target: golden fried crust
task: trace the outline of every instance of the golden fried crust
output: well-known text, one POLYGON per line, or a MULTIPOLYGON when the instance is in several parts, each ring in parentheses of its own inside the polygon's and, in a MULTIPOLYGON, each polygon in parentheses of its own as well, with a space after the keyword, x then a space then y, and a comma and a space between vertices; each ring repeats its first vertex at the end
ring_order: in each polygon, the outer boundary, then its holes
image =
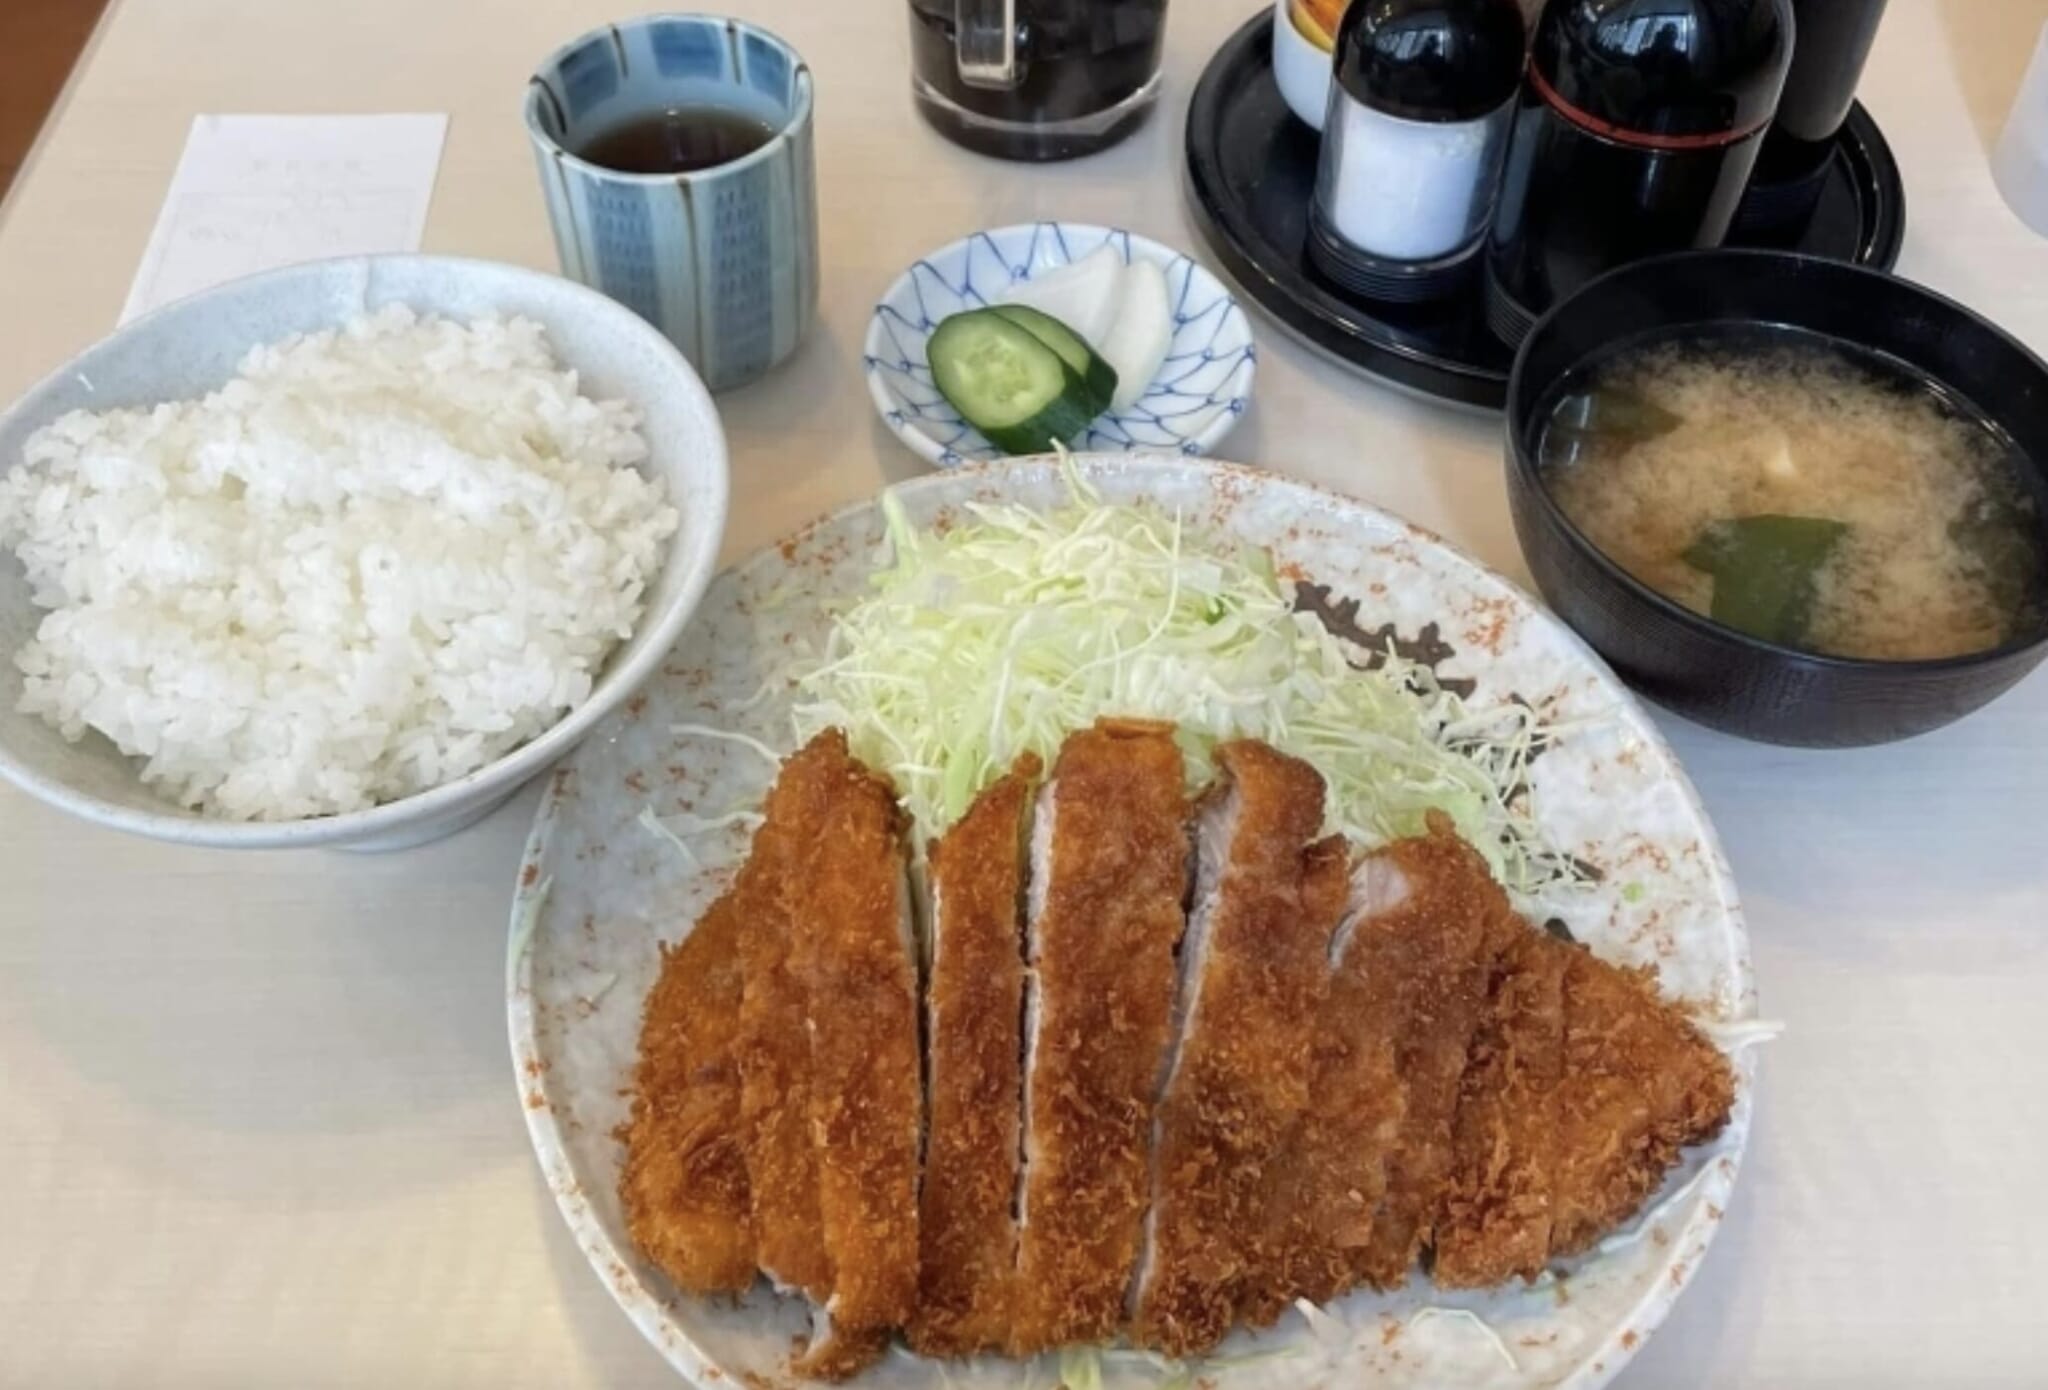
POLYGON ((832 1292, 832 1266, 824 1243, 819 1211, 819 1174, 811 1121, 811 1051, 807 1033, 808 989, 793 952, 792 915, 825 803, 847 757, 844 735, 830 729, 787 760, 767 800, 764 818, 740 878, 745 920, 740 946, 744 977, 741 1017, 742 1130, 745 1137, 752 1221, 760 1268, 779 1284, 823 1303, 832 1292))
POLYGON ((1534 1279, 1545 1267, 1550 1247, 1558 1085, 1562 1077, 1564 1046, 1563 980, 1574 948, 1522 922, 1507 924, 1508 939, 1495 967, 1489 997, 1468 1058, 1453 1135, 1453 1170, 1436 1223, 1432 1275, 1439 1287, 1474 1288, 1504 1283, 1512 1278, 1534 1279))
POLYGON ((1315 1043, 1308 1103, 1273 1175, 1270 1218, 1275 1256, 1244 1307, 1247 1320, 1268 1324, 1297 1297, 1324 1304, 1370 1277, 1389 1287, 1404 1280, 1422 1239, 1424 1203, 1433 1209, 1460 1075, 1472 1022, 1484 997, 1487 976, 1474 959, 1506 903, 1478 856, 1458 838, 1447 820, 1432 815, 1428 835, 1395 842, 1361 865, 1355 883, 1391 895, 1391 903, 1366 902, 1340 930, 1335 967, 1315 1043), (1420 1083, 1417 1114, 1411 1117, 1410 1077, 1420 1083), (1401 1209, 1386 1228, 1381 1227, 1396 1199, 1401 1209))
POLYGON ((922 1119, 922 1063, 917 1012, 917 964, 909 920, 905 823, 889 781, 843 754, 843 746, 829 781, 821 779, 816 834, 802 865, 792 927, 808 990, 811 1057, 810 1115, 818 1151, 819 1208, 825 1246, 833 1266, 833 1290, 826 1306, 836 1326, 849 1332, 902 1326, 915 1310, 918 1266, 917 1180, 922 1119))
POLYGON ((1012 1346, 1019 1355, 1066 1343, 1106 1341, 1119 1327, 1148 1200, 1152 1102, 1169 1038, 1188 851, 1182 759, 1167 725, 1105 720, 1065 741, 1053 774, 1049 873, 1042 912, 1033 924, 1038 1023, 1027 1096, 1026 1172, 1012 1346))
POLYGON ((1016 1255, 1015 1197, 1018 1172, 1022 1062, 1024 832, 1038 763, 1033 757, 982 793, 962 819, 929 849, 934 957, 929 985, 930 1117, 920 1209, 920 1303, 907 1331, 911 1347, 924 1356, 956 1357, 1005 1348, 1009 1338, 1011 1281, 1016 1255))
POLYGON ((645 1004, 620 1190, 629 1231, 637 1246, 683 1290, 695 1294, 745 1291, 756 1278, 744 1144, 740 1128, 739 1017, 742 989, 739 939, 743 922, 736 892, 721 896, 677 947, 663 947, 661 970, 645 1004))
POLYGON ((1511 906, 1480 855, 1456 834, 1447 818, 1432 812, 1428 835, 1400 842, 1390 850, 1413 889, 1407 901, 1379 923, 1375 935, 1385 943, 1382 965, 1401 981, 1395 1060, 1405 1091, 1405 1109, 1386 1163, 1386 1186, 1369 1244, 1358 1255, 1353 1268, 1359 1279, 1381 1290, 1403 1284, 1430 1234, 1451 1162, 1453 1123, 1468 1051, 1486 996, 1494 955, 1506 939, 1501 925, 1513 919, 1511 906))
POLYGON ((1563 987, 1565 1069, 1558 1090, 1558 1127, 1550 1255, 1578 1254, 1631 1216, 1660 1184, 1682 1148, 1712 1138, 1726 1123, 1734 1102, 1734 1076, 1728 1061, 1679 1009, 1659 996, 1653 972, 1615 967, 1582 950, 1571 950, 1563 987))
POLYGON ((1223 857, 1208 921, 1206 954, 1182 988, 1194 991, 1177 1060, 1160 1106, 1153 1170, 1152 1257, 1129 1334, 1177 1359, 1208 1351, 1229 1331, 1250 1275, 1268 1260, 1263 1200, 1266 1171, 1304 1108, 1315 1019, 1328 989, 1328 946, 1344 901, 1345 850, 1341 838, 1306 848, 1323 819, 1323 779, 1308 765, 1256 742, 1224 745, 1216 755, 1223 782, 1209 795, 1236 799, 1235 823, 1223 857))
MULTIPOLYGON (((1347 1048, 1366 1040, 1352 1030, 1331 1025, 1340 1008, 1371 1011, 1367 980, 1355 969, 1347 976, 1328 965, 1315 1005, 1307 1012, 1309 1046, 1303 1108, 1261 1180, 1257 1221, 1263 1244, 1240 1282, 1238 1316, 1257 1325, 1269 1324, 1294 1298, 1313 1288, 1336 1288, 1345 1281, 1333 1265, 1344 1248, 1334 1237, 1349 1229, 1356 1244, 1369 1236, 1372 1208, 1350 1187, 1353 1161, 1362 1151, 1377 1155, 1391 1136, 1401 1100, 1388 1041, 1373 1055, 1353 1056, 1347 1048), (1332 1220, 1340 1224, 1336 1232, 1320 1223, 1332 1220)), ((1302 894, 1306 916, 1335 924, 1341 920, 1347 902, 1351 869, 1349 845, 1339 836, 1310 847, 1302 894)), ((1377 1160, 1356 1166, 1378 1173, 1377 1160)))
MULTIPOLYGON (((1249 1322, 1270 1324, 1297 1296, 1324 1304, 1355 1285, 1354 1262, 1369 1242, 1384 1186, 1385 1159, 1404 1113, 1405 1095, 1396 1067, 1395 1038, 1401 1020, 1404 982, 1398 970, 1397 940, 1380 920, 1358 922, 1336 960, 1312 1041, 1309 1090, 1298 1124, 1269 1173, 1265 1201, 1270 1257, 1245 1294, 1241 1310, 1249 1322)), ((1340 913, 1349 889, 1348 878, 1319 890, 1336 895, 1340 913)))

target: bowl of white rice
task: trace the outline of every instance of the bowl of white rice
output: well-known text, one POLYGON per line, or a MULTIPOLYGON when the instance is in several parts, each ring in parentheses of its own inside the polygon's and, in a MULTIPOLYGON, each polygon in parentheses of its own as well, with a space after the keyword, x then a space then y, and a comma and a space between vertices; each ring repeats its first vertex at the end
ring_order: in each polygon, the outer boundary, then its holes
POLYGON ((438 838, 479 819, 558 758, 656 671, 708 584, 723 537, 729 486, 725 438, 709 394, 678 350, 628 308, 570 281, 517 267, 443 257, 393 256, 314 263, 238 281, 140 318, 65 366, 0 417, 0 775, 50 804, 101 824, 170 841, 207 846, 395 848, 438 838))

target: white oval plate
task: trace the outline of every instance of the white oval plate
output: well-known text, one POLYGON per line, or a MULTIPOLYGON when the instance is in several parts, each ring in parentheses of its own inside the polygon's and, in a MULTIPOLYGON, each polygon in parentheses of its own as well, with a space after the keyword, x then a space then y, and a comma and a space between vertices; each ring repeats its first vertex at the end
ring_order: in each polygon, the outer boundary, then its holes
MULTIPOLYGON (((679 722, 742 732, 785 752, 792 745, 787 694, 778 681, 792 655, 823 642, 833 608, 864 593, 884 539, 879 508, 867 502, 824 520, 716 578, 663 672, 554 774, 521 865, 508 958, 509 1025, 519 1087, 541 1166, 580 1245, 632 1320, 685 1376, 781 1387, 792 1340, 807 1326, 803 1309, 760 1288, 740 1301, 682 1297, 631 1249, 615 1190, 642 999, 657 970, 659 942, 680 938, 746 853, 747 833, 737 826, 693 841, 697 865, 637 821, 644 811, 707 818, 758 808, 774 769, 742 745, 673 733, 679 722)), ((1194 525, 1272 548, 1281 565, 1360 601, 1362 626, 1393 622, 1408 637, 1432 622, 1455 653, 1438 669, 1474 680, 1481 705, 1519 696, 1575 728, 1532 766, 1539 820, 1552 844, 1603 869, 1600 885, 1569 897, 1520 904, 1539 919, 1556 915, 1604 958, 1658 966, 1664 988, 1718 1021, 1752 1019, 1756 1009, 1747 942, 1730 874, 1694 792, 1651 722, 1589 648, 1513 586, 1425 533, 1367 505, 1267 473, 1193 460, 1094 455, 1076 461, 1109 501, 1147 500, 1183 510, 1194 525)), ((1716 1231, 1749 1130, 1754 1064, 1743 1054, 1734 1119, 1714 1143, 1690 1154, 1649 1217, 1567 1271, 1568 1298, 1551 1285, 1451 1296, 1420 1280, 1394 1296, 1351 1295, 1313 1326, 1295 1313, 1264 1334, 1237 1333, 1200 1376, 1217 1390, 1345 1390, 1354 1386, 1512 1390, 1603 1385, 1664 1316, 1716 1231)), ((1066 497, 1056 466, 1036 460, 920 478, 896 490, 911 518, 929 525, 975 498, 1054 506, 1066 497)), ((872 1387, 1017 1387, 1051 1383, 999 1358, 939 1368, 898 1352, 859 1382, 872 1387)), ((1158 1386, 1159 1369, 1129 1355, 1106 1360, 1109 1387, 1158 1386)))
POLYGON ((1076 450, 1167 452, 1206 456, 1234 427, 1249 406, 1257 356, 1248 318, 1220 280, 1186 254, 1128 231, 1076 223, 1042 222, 981 231, 932 252, 904 272, 876 305, 864 346, 864 363, 872 400, 885 423, 911 449, 940 468, 1006 457, 964 421, 933 383, 926 347, 934 329, 947 316, 992 303, 1013 283, 1083 258, 1108 243, 1127 264, 1147 258, 1164 270, 1175 319, 1166 362, 1140 398, 1124 410, 1105 413, 1072 445, 1076 450))

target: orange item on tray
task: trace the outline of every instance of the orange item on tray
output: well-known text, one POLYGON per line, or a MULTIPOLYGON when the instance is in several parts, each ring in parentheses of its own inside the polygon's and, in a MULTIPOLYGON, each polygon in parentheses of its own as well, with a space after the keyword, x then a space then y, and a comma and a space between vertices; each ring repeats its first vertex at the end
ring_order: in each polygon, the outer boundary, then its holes
POLYGON ((1288 11, 1289 17, 1299 31, 1325 51, 1334 51, 1334 36, 1350 0, 1289 0, 1288 11))

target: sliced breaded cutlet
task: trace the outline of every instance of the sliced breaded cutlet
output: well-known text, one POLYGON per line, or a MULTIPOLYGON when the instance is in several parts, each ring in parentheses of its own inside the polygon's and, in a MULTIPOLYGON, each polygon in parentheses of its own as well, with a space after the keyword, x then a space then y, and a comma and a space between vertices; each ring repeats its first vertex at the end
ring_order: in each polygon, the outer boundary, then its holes
POLYGON ((918 1265, 917 1184, 923 1128, 922 1057, 918 1018, 918 965, 903 816, 890 781, 851 758, 839 731, 831 729, 813 741, 820 765, 807 824, 812 833, 794 877, 791 922, 794 956, 805 985, 810 1056, 809 1112, 817 1158, 819 1222, 833 1277, 824 1310, 842 1333, 903 1326, 916 1306, 918 1265))
POLYGON ((1430 1234, 1451 1168, 1454 1123, 1468 1052, 1486 1000, 1495 956, 1518 925, 1506 897, 1481 855, 1457 834, 1448 818, 1432 811, 1426 835, 1399 842, 1388 851, 1408 891, 1365 923, 1384 944, 1385 964, 1400 980, 1394 1060, 1405 1093, 1401 1119, 1386 1157, 1385 1184, 1371 1238, 1353 1265, 1358 1279, 1382 1290, 1404 1284, 1430 1234))
POLYGON ((983 791, 967 812, 928 852, 930 971, 926 999, 926 1032, 929 1061, 929 1119, 920 1209, 919 1307, 907 1330, 910 1346, 924 1356, 955 1357, 1008 1347, 1012 1280, 1017 1248, 1015 1209, 1019 1168, 1022 1084, 1023 918, 1028 823, 1039 761, 1028 756, 1014 771, 983 791))
POLYGON ((1481 860, 1441 817, 1431 816, 1429 834, 1396 842, 1360 861, 1350 880, 1348 906, 1331 944, 1333 974, 1315 1035, 1308 1104, 1269 1179, 1267 1224, 1274 1256, 1245 1303, 1247 1320, 1268 1324, 1297 1297, 1323 1304, 1365 1281, 1388 1287, 1402 1282, 1416 1257, 1446 1169, 1456 1094, 1473 1025, 1484 1000, 1492 926, 1507 906, 1481 860))
POLYGON ((1735 1076, 1728 1061, 1678 1006, 1660 996, 1653 972, 1612 965, 1579 948, 1567 948, 1568 964, 1563 980, 1564 1060, 1558 1088, 1550 1254, 1559 1257, 1582 1252, 1633 1215, 1661 1184, 1683 1148, 1715 1137, 1726 1123, 1735 1101, 1735 1076))
POLYGON ((1268 1260, 1263 1198, 1267 1173, 1307 1101, 1311 1044, 1329 981, 1328 946, 1343 904, 1348 855, 1341 837, 1310 845, 1324 817, 1324 781, 1309 765, 1258 742, 1237 742, 1217 749, 1218 780, 1196 808, 1196 887, 1181 951, 1175 1039, 1154 1124, 1150 1207, 1133 1293, 1132 1341, 1180 1358, 1208 1351, 1230 1331, 1251 1275, 1268 1260))
POLYGON ((758 1266, 781 1290, 799 1292, 821 1305, 832 1293, 832 1270, 819 1216, 819 1173, 811 1117, 811 1050, 808 1032, 808 988, 797 958, 793 925, 796 902, 825 803, 842 774, 844 740, 828 732, 786 760, 764 807, 764 818, 738 882, 743 922, 739 940, 744 979, 741 1009, 742 1124, 758 1266))
POLYGON ((740 1042, 742 895, 735 890, 719 898, 678 945, 662 948, 660 973, 645 1002, 620 1189, 629 1232, 637 1246, 683 1290, 692 1294, 739 1293, 755 1282, 756 1266, 741 1120, 740 1042))
POLYGON ((1323 1304, 1355 1285, 1354 1260, 1368 1243, 1384 1186, 1385 1158, 1399 1125, 1405 1098, 1395 1064, 1395 1033, 1399 1022, 1402 980, 1391 965, 1390 940, 1369 927, 1372 918, 1408 893, 1408 883, 1384 850, 1361 861, 1346 883, 1342 918, 1328 948, 1332 975, 1313 1031, 1307 1101, 1294 1130, 1268 1175, 1263 1201, 1270 1259, 1244 1300, 1244 1313, 1254 1324, 1268 1324, 1300 1296, 1323 1304))
POLYGON ((1467 1062, 1454 1129, 1452 1169, 1434 1229, 1432 1277, 1441 1288, 1479 1288, 1538 1276, 1548 1260, 1553 1221, 1552 1185, 1556 1171, 1559 1086, 1564 1070, 1564 979, 1576 948, 1518 920, 1509 926, 1467 1062))
POLYGON ((1183 762, 1167 724, 1105 720, 1066 739, 1040 801, 1033 830, 1027 935, 1026 1070, 1019 1245, 1011 1349, 1027 1355, 1052 1346, 1107 1341, 1120 1327, 1149 1197, 1149 1153, 1153 1104, 1168 1046, 1188 862, 1183 762))

